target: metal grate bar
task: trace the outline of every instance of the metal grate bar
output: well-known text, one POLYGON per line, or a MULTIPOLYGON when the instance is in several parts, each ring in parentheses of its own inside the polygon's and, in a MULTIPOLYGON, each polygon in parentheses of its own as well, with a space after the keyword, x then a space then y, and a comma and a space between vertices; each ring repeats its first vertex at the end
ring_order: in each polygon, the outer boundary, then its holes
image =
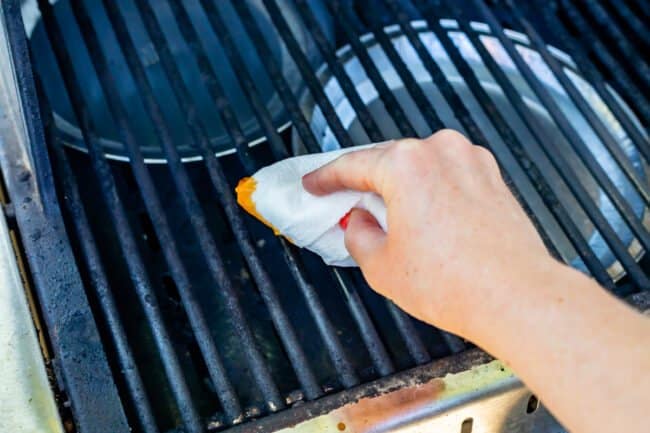
POLYGON ((632 141, 647 161, 650 161, 650 143, 646 137, 644 137, 638 127, 633 123, 628 114, 624 112, 620 104, 614 97, 610 91, 606 86, 606 80, 598 70, 584 54, 582 49, 568 32, 564 25, 550 9, 546 8, 542 8, 542 15, 548 26, 554 29, 555 34, 560 40, 570 51, 571 56, 577 65, 579 70, 596 90, 599 96, 614 115, 616 119, 621 125, 627 135, 632 141))
MULTIPOLYGON (((220 289, 219 291, 237 334, 246 353, 246 358, 256 383, 266 401, 267 408, 272 412, 284 407, 284 402, 271 376, 269 369, 257 347, 251 330, 245 318, 231 281, 226 272, 222 258, 209 231, 203 214, 187 177, 177 172, 173 174, 188 213, 189 219, 211 274, 220 289)), ((202 151, 211 180, 222 200, 222 204, 232 225, 232 215, 236 213, 234 201, 230 195, 230 188, 211 149, 208 140, 197 119, 197 111, 191 102, 162 33, 158 25, 153 11, 147 2, 137 1, 137 6, 151 40, 155 47, 173 90, 186 117, 185 121, 190 129, 193 141, 202 151)), ((106 0, 104 4, 112 24, 118 34, 128 35, 123 17, 121 17, 113 2, 106 0)), ((233 224, 233 232, 237 233, 237 227, 233 224)), ((180 170, 180 161, 175 161, 178 165, 180 170)), ((160 128, 162 124, 155 125, 160 128)))
MULTIPOLYGON (((647 23, 643 23, 636 13, 631 10, 626 1, 614 0, 605 1, 610 5, 610 10, 614 12, 625 24, 629 26, 629 32, 628 36, 633 35, 634 40, 632 41, 643 45, 642 49, 650 50, 650 33, 648 33, 647 23)), ((642 55, 637 49, 637 55, 642 55)), ((646 50, 646 58, 648 54, 646 50)))
MULTIPOLYGON (((323 393, 296 336, 294 328, 283 309, 274 286, 252 244, 249 233, 245 228, 239 212, 235 221, 231 221, 241 249, 261 294, 265 301, 295 372, 308 399, 315 399, 323 393)), ((179 4, 171 1, 170 5, 185 40, 192 49, 198 63, 202 78, 223 114, 223 121, 230 124, 228 130, 232 140, 244 139, 242 146, 248 148, 248 144, 228 101, 221 87, 205 53, 201 46, 186 10, 179 4)), ((238 156, 242 159, 247 159, 247 154, 238 150, 238 156)))
POLYGON ((452 354, 456 354, 465 351, 467 348, 465 341, 459 337, 455 335, 445 331, 441 331, 442 336, 449 348, 452 354))
POLYGON ((301 50, 279 8, 273 0, 262 0, 274 25, 276 29, 282 38, 290 54, 292 59, 298 68, 313 97, 321 109, 323 114, 336 138, 340 142, 343 147, 349 147, 353 145, 351 140, 335 111, 331 103, 325 94, 322 86, 312 71, 308 61, 305 55, 301 50))
POLYGON ((137 245, 115 185, 111 170, 100 149, 91 119, 82 96, 77 85, 77 77, 68 54, 64 47, 61 31, 52 12, 51 6, 47 0, 39 0, 38 4, 46 27, 52 40, 52 46, 69 96, 87 146, 94 170, 100 180, 99 184, 110 213, 133 285, 150 326, 156 344, 161 354, 161 359, 184 424, 189 431, 198 433, 203 430, 201 421, 192 400, 176 354, 160 312, 159 306, 138 250, 137 245))
POLYGON ((392 317, 400 334, 404 340, 408 351, 413 360, 420 365, 431 361, 431 357, 422 341, 419 337, 411 318, 395 304, 391 301, 387 299, 386 303, 388 310, 392 317))
MULTIPOLYGON (((544 88, 518 52, 513 42, 506 36, 496 18, 482 0, 473 0, 475 4, 502 45, 526 81, 543 104, 574 150, 608 196, 646 250, 650 249, 650 236, 627 202, 601 167, 580 136, 560 110, 550 94, 544 88)), ((580 187, 573 192, 584 207, 592 207, 596 211, 592 216, 601 233, 635 282, 642 288, 650 288, 650 281, 612 229, 607 221, 596 207, 584 188, 580 187)), ((552 152, 556 160, 560 159, 556 152, 552 152)), ((562 160, 562 164, 567 164, 562 160)))
MULTIPOLYGON (((145 389, 130 347, 104 270, 79 192, 77 183, 59 139, 56 135, 50 110, 46 109, 44 113, 48 139, 51 144, 62 171, 62 179, 64 194, 64 202, 67 210, 75 224, 75 230, 96 298, 100 305, 102 313, 107 324, 117 353, 120 371, 124 377, 128 388, 129 394, 141 427, 145 433, 157 433, 157 427, 145 389)), ((45 92, 40 92, 39 98, 44 106, 47 106, 45 92)))
POLYGON ((347 271, 339 268, 332 268, 331 271, 342 290, 345 295, 350 310, 358 326, 362 338, 367 348, 373 364, 381 376, 385 376, 394 372, 394 367, 386 349, 360 297, 355 284, 347 271))
POLYGON ((213 71, 209 60, 202 47, 197 34, 192 24, 189 16, 181 2, 171 1, 168 4, 176 20, 176 22, 185 42, 191 50, 197 63, 200 73, 201 80, 205 85, 215 103, 220 119, 237 150, 239 156, 242 163, 249 173, 254 171, 256 166, 249 152, 248 140, 241 129, 227 97, 222 86, 213 71))
POLYGON ((98 37, 82 2, 75 1, 73 11, 99 79, 112 115, 116 122, 127 150, 136 181, 145 199, 145 205, 150 215, 173 278, 177 286, 186 313, 214 385, 227 417, 230 421, 242 419, 242 412, 231 383, 228 378, 200 306, 192 292, 190 280, 183 265, 167 219, 165 215, 154 185, 146 167, 132 128, 129 123, 127 114, 119 99, 116 84, 109 70, 108 62, 102 52, 98 37))
MULTIPOLYGON (((624 246, 600 211, 591 200, 585 190, 561 156, 556 151, 551 151, 544 145, 540 145, 540 147, 560 174, 567 185, 579 201, 604 238, 613 249, 623 264, 625 268, 630 270, 634 280, 641 286, 645 287, 648 283, 647 279, 638 266, 626 250, 624 246)), ((488 52, 478 37, 464 20, 456 7, 451 4, 450 9, 454 11, 454 15, 462 17, 458 20, 459 26, 468 36, 488 69, 495 78, 513 106, 522 117, 539 143, 549 143, 548 139, 539 125, 526 106, 520 95, 488 52)))
MULTIPOLYGON (((501 69, 496 63, 481 41, 464 19, 461 13, 453 4, 447 3, 449 9, 457 19, 459 27, 468 37, 477 51, 483 62, 490 72, 498 82, 504 93, 530 129, 538 143, 545 143, 549 141, 543 132, 543 128, 539 127, 536 120, 531 114, 522 99, 519 93, 510 82, 501 69)), ((615 234, 598 209, 595 208, 581 185, 559 155, 555 152, 550 152, 545 146, 539 145, 561 175, 565 182, 575 194, 575 190, 582 190, 582 201, 587 215, 599 221, 600 226, 604 227, 610 238, 618 240, 615 234)), ((578 237, 572 237, 573 241, 577 241, 578 237)))
POLYGON ((427 18, 428 27, 432 30, 449 56, 457 70, 464 78, 473 95, 489 115, 492 122, 502 138, 522 167, 547 207, 553 214, 569 240, 576 250, 589 270, 600 283, 613 290, 614 285, 607 271, 591 249, 578 228, 558 199, 532 158, 528 155, 519 139, 483 87, 471 67, 457 49, 447 32, 433 16, 429 10, 420 6, 422 15, 427 18))
MULTIPOLYGON (((366 51, 362 46, 354 29, 356 21, 350 14, 346 6, 333 1, 329 7, 335 15, 341 20, 340 25, 345 29, 346 37, 353 51, 359 60, 378 92, 387 109, 389 109, 393 119, 402 133, 408 136, 416 136, 415 131, 409 132, 405 132, 400 125, 402 123, 409 128, 413 129, 409 119, 404 114, 406 122, 400 120, 402 109, 372 60, 366 51)), ((459 348, 464 348, 464 343, 459 338, 444 331, 440 331, 452 351, 459 350, 459 348)), ((426 110, 428 117, 428 121, 430 128, 434 131, 444 126, 433 109, 426 110)), ((405 340, 409 339, 406 328, 400 326, 399 330, 405 340)), ((419 88, 415 82, 411 81, 408 91, 412 92, 419 88)), ((390 61, 401 60, 395 54, 395 59, 390 61)), ((389 302, 388 307, 390 311, 393 308, 389 302)), ((402 64, 405 68, 400 72, 405 73, 406 66, 402 64)), ((424 104, 421 98, 419 103, 424 104)), ((416 346, 411 350, 417 350, 416 346)), ((385 52, 387 47, 383 47, 385 52)))
POLYGON ((308 6, 305 0, 294 0, 295 3, 306 26, 327 64, 329 68, 334 74, 347 99, 350 103, 369 138, 373 142, 378 142, 386 140, 380 132, 379 128, 346 72, 336 57, 334 49, 330 46, 329 42, 323 33, 316 18, 308 6))
MULTIPOLYGON (((455 116, 466 130, 471 141, 490 150, 491 146, 452 85, 426 48, 410 24, 407 13, 393 0, 383 0, 395 16, 401 28, 427 71, 451 108, 455 116)), ((391 61, 414 100, 419 100, 418 106, 431 127, 442 123, 431 103, 426 97, 385 33, 379 28, 372 29, 376 38, 387 56, 391 61)), ((533 221, 546 245, 554 256, 559 257, 559 254, 542 225, 537 222, 535 215, 516 188, 508 173, 502 172, 506 183, 510 185, 513 192, 522 206, 533 221)))
POLYGON ((568 0, 559 0, 563 10, 582 43, 582 47, 590 52, 602 65, 625 98, 634 108, 646 128, 650 128, 650 105, 643 95, 647 94, 641 90, 632 80, 625 69, 598 38, 597 33, 577 9, 568 0))
POLYGON ((376 90, 387 111, 391 116, 402 135, 408 137, 417 137, 416 131, 391 90, 386 83, 380 72, 367 52, 361 41, 352 33, 353 24, 350 19, 346 10, 347 6, 336 3, 325 2, 334 16, 338 18, 340 27, 343 31, 352 49, 356 56, 376 90))
MULTIPOLYGON (((380 132, 372 116, 360 97, 349 77, 333 53, 334 52, 320 29, 317 21, 305 0, 294 0, 299 12, 323 56, 351 104, 370 139, 376 142, 386 140, 385 136, 380 132)), ((408 349, 413 359, 418 363, 430 358, 417 332, 410 322, 410 318, 390 301, 386 300, 387 307, 395 321, 402 338, 406 341, 408 349)))
MULTIPOLYGON (((375 365, 381 374, 388 374, 392 369, 386 368, 391 362, 386 350, 369 318, 364 306, 358 296, 351 296, 357 292, 345 287, 344 279, 338 278, 340 271, 334 271, 351 312, 358 326, 362 330, 361 335, 375 365)), ((282 82, 277 78, 282 74, 277 74, 279 70, 265 39, 247 7, 241 2, 232 2, 234 7, 254 44, 260 58, 264 63, 275 85, 282 82)), ((312 153, 320 150, 314 136, 309 142, 316 146, 314 149, 307 149, 312 153)), ((295 98, 290 91, 282 98, 286 100, 294 99, 291 104, 295 103, 295 98)), ((292 118, 294 123, 307 122, 301 114, 299 118, 292 118)), ((275 88, 280 94, 289 89, 279 86, 275 88)), ((284 38, 293 38, 290 32, 282 32, 284 38)), ((307 127, 309 134, 313 137, 313 132, 307 127)), ((306 79, 306 71, 301 71, 306 79)))
MULTIPOLYGON (((400 8, 395 0, 384 0, 397 19, 398 23, 434 82, 450 105, 454 114, 468 132, 470 138, 474 143, 487 148, 491 148, 485 137, 445 75, 426 49, 411 26, 407 16, 400 8)), ((444 127, 443 123, 429 100, 424 93, 412 74, 383 30, 380 20, 375 19, 372 28, 375 38, 397 72, 430 128, 435 131, 444 127)), ((443 335, 453 350, 460 350, 465 344, 457 337, 443 331, 443 335)), ((545 243, 557 258, 559 255, 540 223, 536 225, 545 243)), ((521 195, 514 191, 529 215, 535 216, 526 203, 521 199, 521 195)), ((504 172, 507 184, 514 185, 510 180, 508 174, 504 172)), ((343 14, 348 13, 346 8, 339 8, 343 14)), ((353 18, 348 22, 355 22, 353 18)), ((356 33, 355 38, 360 37, 356 33)))
POLYGON ((632 0, 632 2, 635 5, 637 10, 641 11, 642 14, 648 19, 650 19, 650 3, 649 3, 645 0, 632 0))
MULTIPOLYGON (((303 58, 303 66, 301 69, 303 79, 317 81, 315 75, 306 63, 304 56, 290 32, 286 23, 280 15, 279 9, 275 3, 275 0, 264 0, 268 11, 272 17, 276 17, 274 23, 279 30, 286 44, 292 47, 291 53, 294 58, 303 58)), ((396 306, 386 299, 387 308, 394 313, 394 317, 398 326, 398 330, 407 344, 413 344, 409 349, 417 362, 416 358, 423 359, 422 352, 423 345, 417 333, 409 334, 409 325, 407 322, 411 320, 404 312, 396 310, 396 306)), ((331 48, 328 50, 323 37, 322 46, 319 47, 324 54, 329 53, 329 57, 331 65, 336 65, 337 72, 336 77, 339 82, 346 82, 352 87, 351 91, 358 96, 349 78, 338 62, 334 59, 331 48)), ((305 18, 309 15, 313 20, 313 15, 304 1, 298 0, 297 2, 301 16, 306 22, 305 18)), ((343 141, 338 135, 337 137, 343 148, 353 144, 348 132, 344 131, 343 141)), ((362 102, 358 112, 356 108, 355 109, 359 117, 371 116, 368 110, 362 102)), ((371 124, 367 126, 371 133, 381 141, 387 139, 379 131, 374 129, 371 124)), ((313 32, 313 29, 317 29, 317 23, 313 22, 312 36, 320 31, 313 32)), ((321 86, 316 88, 322 92, 321 86)), ((321 106, 322 111, 327 107, 321 106)), ((440 121, 438 127, 443 126, 440 121)), ((361 313, 360 318, 365 317, 361 313)))
MULTIPOLYGON (((330 357, 338 373, 341 383, 346 387, 352 387, 360 382, 349 359, 339 341, 334 328, 313 287, 307 283, 304 270, 297 262, 295 255, 291 248, 284 240, 280 239, 287 264, 304 298, 317 325, 320 334, 324 341, 330 357)), ((245 86, 245 82, 252 84, 252 80, 242 59, 239 54, 225 25, 214 5, 208 1, 203 1, 204 8, 212 27, 221 41, 225 52, 241 84, 245 86)), ((259 119, 267 137, 274 137, 281 140, 271 121, 268 111, 261 111, 256 114, 260 117, 267 117, 266 120, 259 119)), ((258 96, 256 88, 252 85, 250 91, 258 96)))
MULTIPOLYGON (((237 50, 218 10, 209 0, 201 0, 201 4, 205 11, 214 32, 219 35, 224 48, 229 47, 226 51, 226 53, 232 66, 238 70, 238 77, 249 77, 245 65, 239 57, 237 50)), ((260 56, 269 75, 291 118, 300 120, 303 116, 290 88, 283 76, 279 67, 272 57, 268 57, 260 56)), ((320 150, 316 139, 306 122, 296 122, 292 125, 297 131, 306 147, 310 152, 316 152, 320 150)), ((265 46, 257 44, 258 50, 263 50, 265 46)), ((271 51, 265 49, 265 54, 272 55, 271 51)))
MULTIPOLYGON (((444 128, 445 126, 441 119, 422 89, 386 34, 383 30, 382 21, 377 17, 372 18, 370 27, 375 39, 379 44, 403 83, 431 130, 436 131, 444 128)), ((356 38, 360 37, 359 33, 353 26, 350 33, 356 38)), ((349 14, 348 8, 340 8, 343 14, 349 14)), ((396 6, 391 1, 390 6, 396 6)), ((350 19, 351 24, 356 20, 350 19)))
POLYGON ((284 253, 288 266, 289 270, 302 292, 305 300, 312 314, 333 363, 343 386, 347 388, 357 385, 360 381, 337 336, 336 331, 328 317, 328 314, 320 301, 314 288, 308 281, 303 270, 298 255, 293 250, 294 247, 288 244, 287 240, 281 239, 280 240, 284 247, 284 253))
POLYGON ((623 172, 633 185, 646 203, 650 203, 650 193, 647 186, 647 182, 641 179, 622 149, 619 143, 594 110, 587 102, 573 83, 564 72, 559 62, 548 50, 544 42, 532 26, 524 17, 512 1, 506 1, 508 6, 514 17, 520 24, 529 38, 532 46, 536 49, 574 103, 585 117, 605 146, 616 161, 623 172))
MULTIPOLYGON (((601 38, 606 37, 604 43, 610 43, 617 54, 617 57, 622 59, 646 91, 650 91, 650 68, 644 60, 644 56, 638 52, 638 48, 634 47, 619 28, 615 20, 611 18, 609 13, 596 1, 592 0, 579 0, 579 2, 591 17, 590 22, 594 24, 596 31, 593 36, 601 38)), ((641 34, 647 34, 647 27, 641 34)))

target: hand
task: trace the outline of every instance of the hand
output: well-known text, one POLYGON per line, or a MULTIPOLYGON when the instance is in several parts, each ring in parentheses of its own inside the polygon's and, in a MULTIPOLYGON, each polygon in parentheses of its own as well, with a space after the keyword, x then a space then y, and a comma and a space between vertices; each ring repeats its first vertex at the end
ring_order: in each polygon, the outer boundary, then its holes
POLYGON ((345 234, 346 245, 374 289, 393 300, 406 311, 420 319, 470 339, 510 365, 531 389, 571 432, 647 431, 646 413, 650 394, 650 321, 604 291, 591 279, 551 258, 531 223, 505 184, 493 157, 488 151, 473 145, 458 132, 443 130, 424 140, 406 139, 347 154, 305 177, 303 186, 315 194, 325 194, 341 189, 374 191, 383 197, 387 207, 388 233, 384 233, 370 214, 360 210, 352 211, 345 234))
POLYGON ((345 237, 346 246, 373 288, 419 319, 470 338, 469 320, 485 302, 491 302, 493 308, 508 301, 535 272, 543 272, 560 265, 551 258, 532 224, 502 179, 494 157, 486 149, 473 145, 461 134, 452 130, 443 130, 424 140, 405 139, 346 154, 303 178, 303 185, 313 194, 321 195, 344 189, 376 192, 383 197, 387 207, 388 233, 384 232, 370 214, 361 210, 354 210, 351 214, 345 237))

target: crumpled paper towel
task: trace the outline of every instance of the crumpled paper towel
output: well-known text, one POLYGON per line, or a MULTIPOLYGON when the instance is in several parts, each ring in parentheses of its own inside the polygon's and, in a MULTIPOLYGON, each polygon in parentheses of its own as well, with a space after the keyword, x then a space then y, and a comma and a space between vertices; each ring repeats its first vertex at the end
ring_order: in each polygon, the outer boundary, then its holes
POLYGON ((375 193, 349 190, 341 191, 323 196, 315 196, 305 190, 302 184, 302 177, 345 153, 371 147, 377 144, 372 144, 322 153, 297 156, 280 161, 259 170, 253 176, 242 179, 236 189, 238 203, 248 212, 274 230, 275 235, 281 235, 297 246, 306 248, 321 256, 325 263, 330 265, 351 267, 357 265, 348 252, 344 243, 344 231, 339 222, 354 208, 365 209, 373 215, 383 229, 387 231, 386 210, 383 199, 375 193))

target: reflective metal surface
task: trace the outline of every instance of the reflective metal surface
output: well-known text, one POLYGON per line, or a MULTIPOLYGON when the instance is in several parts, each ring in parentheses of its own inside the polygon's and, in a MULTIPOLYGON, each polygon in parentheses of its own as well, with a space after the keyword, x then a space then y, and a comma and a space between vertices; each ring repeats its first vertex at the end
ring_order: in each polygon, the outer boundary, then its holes
POLYGON ((329 413, 280 431, 284 433, 304 433, 327 432, 369 433, 399 432, 404 433, 439 432, 484 433, 565 433, 563 429, 548 413, 512 373, 498 360, 459 373, 446 375, 415 386, 373 397, 364 398, 344 406, 329 413))
MULTIPOLYGON (((515 159, 468 88, 434 34, 428 30, 424 22, 414 21, 413 26, 418 30, 420 38, 464 102, 472 116, 503 161, 502 168, 510 175, 565 261, 582 270, 586 268, 527 178, 523 169, 515 159)), ((566 159, 604 215, 635 258, 639 259, 644 252, 619 213, 574 152, 496 38, 489 35, 488 27, 481 23, 472 23, 473 30, 480 34, 483 43, 510 80, 553 141, 562 144, 566 159)), ((517 48, 528 64, 549 91, 622 195, 639 217, 643 216, 644 225, 650 228, 650 217, 639 195, 536 51, 529 48, 526 36, 513 31, 506 31, 507 36, 517 43, 517 48)), ((457 23, 453 20, 441 20, 453 41, 472 68, 484 88, 526 146, 531 150, 539 146, 518 114, 510 104, 496 81, 482 62, 478 54, 465 34, 457 30, 457 23)), ((543 171, 550 173, 552 187, 613 279, 618 280, 624 275, 624 271, 601 236, 593 226, 550 163, 539 151, 540 159, 536 162, 543 171)), ((647 181, 647 168, 625 132, 590 84, 581 78, 569 56, 557 49, 550 47, 551 52, 563 63, 565 72, 617 140, 639 175, 647 181)), ((447 127, 464 130, 422 64, 412 46, 397 26, 388 26, 383 29, 391 38, 392 43, 447 127)), ((345 46, 336 53, 385 138, 400 138, 401 134, 383 105, 376 90, 349 46, 345 46)), ((361 38, 370 55, 420 137, 428 136, 431 131, 388 58, 370 33, 361 38)), ((330 70, 324 64, 317 72, 328 97, 355 144, 370 142, 356 114, 330 70)), ((337 149, 339 145, 322 112, 306 92, 301 100, 303 110, 309 118, 311 126, 323 150, 337 149)), ((294 151, 305 151, 295 131, 293 138, 294 151)), ((627 107, 617 98, 634 123, 639 124, 627 107)))

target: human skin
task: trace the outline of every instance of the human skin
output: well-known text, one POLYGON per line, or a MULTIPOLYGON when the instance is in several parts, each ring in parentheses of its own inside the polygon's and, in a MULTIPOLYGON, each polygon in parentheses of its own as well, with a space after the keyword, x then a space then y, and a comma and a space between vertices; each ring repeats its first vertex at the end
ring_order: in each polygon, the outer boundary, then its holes
POLYGON ((344 155, 303 178, 304 187, 313 194, 322 195, 344 189, 376 192, 383 197, 387 207, 388 233, 384 232, 369 213, 358 209, 352 210, 345 234, 346 247, 357 262, 371 287, 419 319, 467 338, 508 364, 569 431, 581 433, 648 431, 646 413, 650 403, 650 319, 635 311, 608 293, 590 278, 550 257, 534 227, 504 182, 494 158, 489 151, 474 145, 455 130, 443 130, 424 140, 404 139, 344 155))

